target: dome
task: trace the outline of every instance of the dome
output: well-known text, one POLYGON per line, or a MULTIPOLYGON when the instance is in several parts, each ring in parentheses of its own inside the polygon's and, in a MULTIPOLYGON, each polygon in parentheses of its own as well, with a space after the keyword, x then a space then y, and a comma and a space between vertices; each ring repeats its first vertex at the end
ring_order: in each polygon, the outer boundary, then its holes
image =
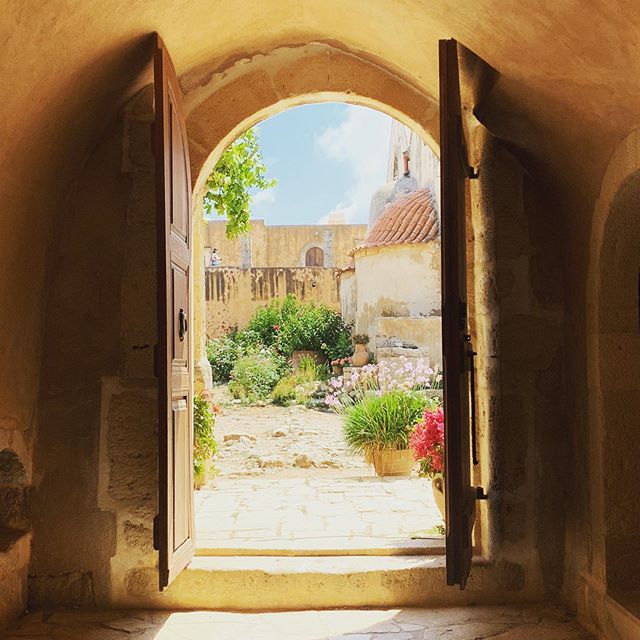
POLYGON ((388 205, 363 243, 356 250, 369 247, 386 246, 391 245, 425 243, 435 239, 439 236, 439 221, 435 196, 427 189, 418 189, 388 205))
POLYGON ((418 184, 415 178, 411 176, 401 176, 396 180, 390 181, 381 187, 373 194, 370 205, 368 224, 369 230, 372 230, 378 220, 384 212, 386 207, 400 198, 418 188, 418 184))

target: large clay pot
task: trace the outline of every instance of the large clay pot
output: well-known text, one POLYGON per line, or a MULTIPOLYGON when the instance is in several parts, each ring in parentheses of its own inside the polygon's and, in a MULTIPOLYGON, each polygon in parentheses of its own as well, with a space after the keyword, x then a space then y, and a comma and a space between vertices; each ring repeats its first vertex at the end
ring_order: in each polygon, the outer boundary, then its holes
POLYGON ((436 475, 431 481, 432 489, 437 507, 442 517, 443 521, 446 521, 446 505, 444 489, 445 487, 444 482, 444 478, 440 475, 436 475))
POLYGON ((369 355, 365 344, 355 344, 355 348, 354 353, 352 357, 352 365, 355 367, 361 367, 366 365, 369 361, 369 355))
POLYGON ((297 350, 292 352, 292 366, 294 370, 298 368, 300 364, 300 360, 305 356, 312 358, 317 364, 322 364, 326 361, 326 357, 322 353, 318 351, 308 350, 297 350))
POLYGON ((415 464, 411 449, 398 450, 382 449, 372 451, 371 458, 377 475, 381 477, 386 476, 409 476, 415 464))

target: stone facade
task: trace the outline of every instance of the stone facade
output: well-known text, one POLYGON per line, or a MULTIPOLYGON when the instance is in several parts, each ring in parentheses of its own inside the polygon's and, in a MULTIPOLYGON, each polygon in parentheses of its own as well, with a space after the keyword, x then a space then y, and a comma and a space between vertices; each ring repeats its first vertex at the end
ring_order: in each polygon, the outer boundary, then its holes
POLYGON ((340 308, 337 273, 335 269, 304 267, 270 267, 242 269, 235 267, 219 267, 207 269, 205 279, 206 315, 206 330, 208 337, 212 338, 222 335, 235 327, 244 328, 257 308, 266 305, 273 299, 282 299, 291 293, 300 300, 326 305, 336 310, 340 308))
POLYGON ((252 220, 250 233, 234 240, 227 239, 225 234, 226 222, 222 220, 212 220, 206 224, 206 243, 205 264, 210 265, 210 250, 216 248, 224 266, 245 268, 258 267, 303 267, 308 266, 306 258, 309 251, 315 249, 321 250, 323 259, 321 266, 331 268, 342 266, 348 259, 349 251, 363 241, 367 232, 366 224, 297 225, 266 225, 263 220, 252 220))
POLYGON ((220 336, 234 327, 243 328, 258 307, 267 305, 270 300, 292 294, 302 301, 312 301, 339 310, 339 283, 334 265, 344 263, 352 247, 362 242, 368 227, 363 224, 299 225, 268 226, 261 220, 251 220, 251 233, 232 240, 225 238, 226 221, 212 220, 205 225, 204 261, 206 272, 204 283, 205 297, 206 335, 210 338, 220 336), (210 267, 213 248, 223 261, 221 267, 210 267), (320 266, 308 266, 314 263, 320 266))

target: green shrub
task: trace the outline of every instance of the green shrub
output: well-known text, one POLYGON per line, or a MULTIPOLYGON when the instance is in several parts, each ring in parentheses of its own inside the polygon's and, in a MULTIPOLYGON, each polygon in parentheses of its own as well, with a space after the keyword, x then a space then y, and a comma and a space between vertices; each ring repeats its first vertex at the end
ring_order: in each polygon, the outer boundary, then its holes
POLYGON ((300 303, 292 294, 288 294, 284 300, 277 299, 272 300, 267 306, 256 309, 253 316, 246 327, 245 332, 250 333, 256 336, 256 342, 265 346, 270 346, 275 344, 281 327, 285 325, 290 317, 296 314, 300 303))
POLYGON ((299 383, 298 379, 296 374, 291 374, 280 379, 272 391, 272 399, 274 404, 282 406, 289 406, 296 398, 296 393, 295 388, 299 383))
POLYGON ((194 409, 193 417, 194 425, 194 453, 193 458, 195 482, 197 486, 201 486, 212 476, 215 471, 212 462, 214 456, 217 450, 217 444, 214 435, 214 431, 215 417, 208 401, 200 395, 196 395, 193 399, 194 409))
POLYGON ((211 340, 207 343, 207 357, 211 365, 212 371, 212 377, 215 382, 224 382, 229 380, 231 372, 237 361, 243 352, 243 347, 237 340, 233 333, 220 338, 211 340))
POLYGON ((415 424, 421 417, 428 400, 425 396, 411 392, 391 391, 380 394, 367 394, 358 402, 345 408, 344 413, 345 419, 344 430, 346 442, 353 451, 367 455, 378 449, 405 449, 409 447, 410 434, 415 424))
POLYGON ((271 395, 274 403, 283 406, 287 406, 295 402, 304 404, 310 396, 296 387, 314 382, 328 380, 329 372, 327 366, 317 364, 314 359, 308 356, 302 356, 298 369, 292 373, 283 377, 275 386, 271 395))
POLYGON ((283 354, 289 356, 296 350, 309 350, 321 352, 330 360, 350 355, 352 351, 349 328, 344 322, 340 314, 324 305, 316 305, 312 303, 300 303, 295 310, 286 317, 279 328, 277 342, 278 347, 283 354))
POLYGON ((273 350, 264 348, 244 354, 237 361, 231 373, 231 380, 229 384, 229 390, 235 398, 252 402, 267 399, 277 383, 287 371, 287 361, 273 350))

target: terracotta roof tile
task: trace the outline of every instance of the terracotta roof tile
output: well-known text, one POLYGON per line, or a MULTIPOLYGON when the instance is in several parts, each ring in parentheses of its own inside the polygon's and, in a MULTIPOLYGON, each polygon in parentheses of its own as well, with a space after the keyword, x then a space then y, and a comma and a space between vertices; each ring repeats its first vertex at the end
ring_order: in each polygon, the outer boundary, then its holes
POLYGON ((376 223, 363 244, 355 249, 409 243, 426 243, 438 237, 439 233, 439 223, 435 198, 428 189, 419 189, 397 200, 388 206, 376 223))

